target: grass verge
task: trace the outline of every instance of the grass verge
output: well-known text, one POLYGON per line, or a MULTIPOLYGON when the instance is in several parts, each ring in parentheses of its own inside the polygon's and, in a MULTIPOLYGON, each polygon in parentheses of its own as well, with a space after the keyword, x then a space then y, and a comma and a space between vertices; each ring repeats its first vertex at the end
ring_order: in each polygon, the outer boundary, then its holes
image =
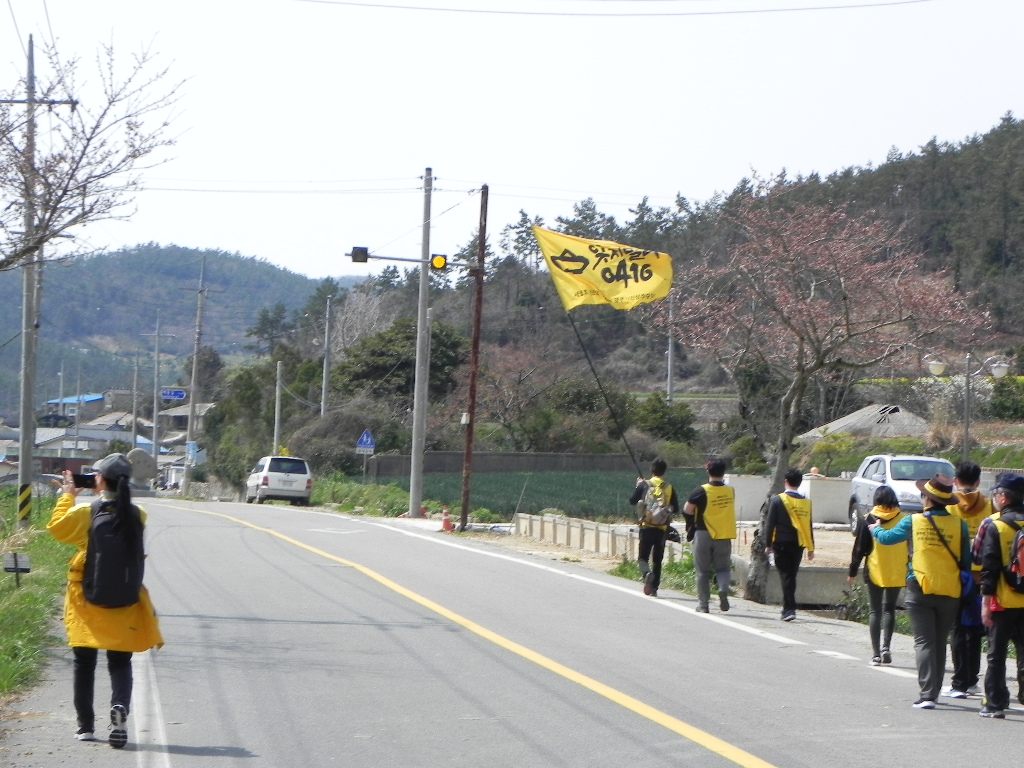
POLYGON ((28 554, 31 562, 31 573, 21 575, 21 586, 17 588, 14 574, 0 573, 0 697, 25 690, 38 679, 45 656, 45 650, 60 641, 52 632, 52 621, 61 609, 59 599, 65 587, 67 563, 74 549, 56 541, 44 529, 54 503, 54 498, 37 500, 33 527, 18 531, 13 524, 15 497, 13 489, 4 489, 0 494, 0 506, 4 511, 5 530, 0 541, 0 550, 4 553, 15 551, 28 554))

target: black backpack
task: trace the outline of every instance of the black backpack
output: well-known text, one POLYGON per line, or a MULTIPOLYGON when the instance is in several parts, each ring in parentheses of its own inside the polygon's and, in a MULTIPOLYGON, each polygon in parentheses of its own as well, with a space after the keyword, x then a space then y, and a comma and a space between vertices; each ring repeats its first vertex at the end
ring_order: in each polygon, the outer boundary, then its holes
MULTIPOLYGON (((138 602, 143 579, 144 565, 144 554, 142 525, 132 526, 117 515, 115 502, 98 500, 93 502, 83 581, 84 596, 87 601, 102 607, 115 608, 133 605, 138 602)), ((139 509, 132 505, 131 514, 138 515, 139 509)))

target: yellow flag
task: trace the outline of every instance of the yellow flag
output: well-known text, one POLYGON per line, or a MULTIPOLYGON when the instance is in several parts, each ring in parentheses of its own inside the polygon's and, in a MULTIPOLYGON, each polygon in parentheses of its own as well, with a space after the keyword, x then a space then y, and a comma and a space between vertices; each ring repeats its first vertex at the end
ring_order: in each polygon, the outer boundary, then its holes
POLYGON ((665 298, 671 288, 673 276, 671 257, 667 254, 645 250, 602 240, 589 240, 562 234, 534 226, 533 231, 544 256, 562 302, 567 311, 584 304, 609 304, 617 309, 628 310, 642 304, 665 298))

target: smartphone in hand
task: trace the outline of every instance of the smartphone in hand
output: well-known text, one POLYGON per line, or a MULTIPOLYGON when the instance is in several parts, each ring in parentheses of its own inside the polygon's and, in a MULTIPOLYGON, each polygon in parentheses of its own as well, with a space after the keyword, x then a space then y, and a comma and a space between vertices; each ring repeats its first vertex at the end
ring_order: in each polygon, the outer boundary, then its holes
POLYGON ((73 473, 72 475, 74 487, 88 489, 94 489, 96 486, 95 475, 91 474, 83 474, 73 473))

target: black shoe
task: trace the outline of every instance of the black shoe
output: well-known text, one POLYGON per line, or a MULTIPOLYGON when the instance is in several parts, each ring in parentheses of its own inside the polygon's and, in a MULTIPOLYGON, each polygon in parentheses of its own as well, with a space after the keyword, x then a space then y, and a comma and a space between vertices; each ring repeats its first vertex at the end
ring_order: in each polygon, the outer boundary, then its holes
POLYGON ((782 613, 782 620, 786 622, 790 622, 794 620, 796 616, 795 611, 786 611, 782 613))
POLYGON ((123 705, 117 704, 111 707, 110 714, 111 721, 110 732, 108 739, 110 746, 116 749, 122 749, 127 743, 127 732, 126 728, 127 710, 123 705))
POLYGON ((730 605, 727 593, 720 593, 719 595, 720 607, 721 612, 728 612, 730 609, 730 605))
POLYGON ((707 604, 698 603, 696 610, 697 613, 709 613, 709 608, 707 604))
POLYGON ((656 593, 656 589, 654 587, 654 576, 653 572, 648 572, 645 576, 643 590, 644 594, 650 596, 656 593))
POLYGON ((998 709, 992 708, 985 704, 978 713, 982 718, 999 719, 1005 719, 1005 715, 1002 709, 998 709))

